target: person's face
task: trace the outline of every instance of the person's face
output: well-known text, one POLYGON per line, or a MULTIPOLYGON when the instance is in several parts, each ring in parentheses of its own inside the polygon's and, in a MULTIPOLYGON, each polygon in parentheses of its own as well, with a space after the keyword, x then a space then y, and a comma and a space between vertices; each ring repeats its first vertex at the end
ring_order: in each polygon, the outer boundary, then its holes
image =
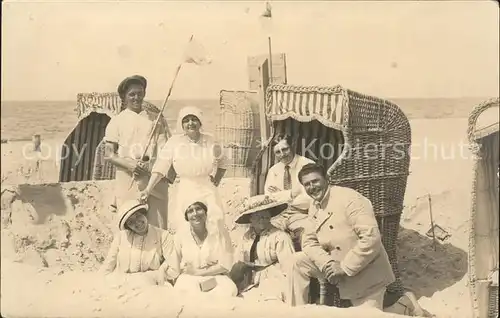
POLYGON ((191 227, 198 227, 205 226, 206 222, 207 215, 207 211, 200 205, 196 203, 189 206, 186 211, 186 215, 189 223, 190 223, 191 227))
POLYGON ((264 210, 251 214, 250 217, 250 224, 251 226, 255 231, 259 233, 271 227, 271 215, 268 210, 264 210))
POLYGON ((127 227, 135 233, 141 235, 147 232, 148 221, 146 215, 142 212, 138 211, 132 215, 127 221, 126 223, 127 227))
POLYGON ((138 84, 130 84, 125 95, 125 101, 126 107, 134 111, 139 112, 141 111, 142 107, 142 103, 145 95, 145 91, 143 86, 138 84))
POLYGON ((186 115, 182 120, 182 127, 184 131, 188 134, 200 133, 199 132, 201 127, 201 123, 198 117, 197 117, 193 115, 186 115))
POLYGON ((303 175, 301 179, 301 182, 305 189, 306 193, 316 201, 320 201, 324 196, 326 192, 328 187, 328 183, 325 177, 321 173, 315 172, 310 172, 310 173, 303 175))
POLYGON ((293 160, 294 154, 290 146, 287 142, 286 139, 281 139, 273 148, 274 153, 277 159, 283 163, 286 164, 290 163, 293 160))

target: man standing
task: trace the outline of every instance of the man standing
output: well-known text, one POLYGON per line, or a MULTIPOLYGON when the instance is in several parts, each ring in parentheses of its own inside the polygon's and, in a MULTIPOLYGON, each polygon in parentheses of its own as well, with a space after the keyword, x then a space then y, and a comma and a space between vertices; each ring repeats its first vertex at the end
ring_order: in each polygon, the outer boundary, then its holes
MULTIPOLYGON (((143 108, 143 101, 146 92, 147 82, 145 78, 137 74, 126 78, 121 82, 117 89, 123 105, 125 109, 111 119, 107 126, 104 138, 106 143, 105 159, 109 161, 116 166, 115 186, 114 188, 115 200, 118 210, 122 203, 132 198, 138 198, 141 192, 146 186, 150 177, 150 171, 156 159, 159 149, 166 143, 165 128, 161 125, 156 126, 145 158, 140 158, 148 143, 149 137, 152 132, 156 118, 150 118, 149 114, 143 108)), ((155 188, 155 194, 148 199, 149 210, 147 218, 150 224, 163 229, 167 229, 168 184, 166 179, 155 188)))
POLYGON ((303 252, 296 253, 291 272, 288 301, 291 306, 306 304, 308 300, 310 277, 315 277, 322 281, 327 281, 332 284, 337 285, 341 298, 351 300, 353 306, 370 306, 382 310, 386 286, 395 281, 395 279, 388 256, 382 244, 380 233, 371 202, 359 193, 349 188, 329 185, 323 167, 318 164, 307 164, 300 171, 298 177, 306 192, 314 200, 310 213, 314 221, 312 226, 305 229, 303 240, 303 252))
POLYGON ((312 160, 297 154, 292 149, 292 140, 290 135, 278 135, 273 141, 273 151, 276 157, 279 161, 269 169, 265 184, 265 194, 275 194, 279 193, 289 200, 289 206, 285 211, 272 220, 273 225, 282 230, 292 233, 292 236, 299 236, 308 221, 308 209, 311 203, 311 199, 304 190, 298 179, 298 174, 301 168, 305 165, 313 162, 312 160))

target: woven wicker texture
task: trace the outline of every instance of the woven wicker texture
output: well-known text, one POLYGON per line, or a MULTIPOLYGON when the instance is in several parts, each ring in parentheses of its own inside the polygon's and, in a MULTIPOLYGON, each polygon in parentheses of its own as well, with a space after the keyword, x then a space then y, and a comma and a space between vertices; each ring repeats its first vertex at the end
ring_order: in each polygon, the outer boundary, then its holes
POLYGON ((254 138, 254 114, 252 110, 250 96, 251 92, 241 91, 228 91, 222 90, 220 93, 220 112, 219 121, 216 130, 217 139, 222 143, 228 159, 228 168, 226 173, 229 176, 235 175, 237 169, 243 169, 249 167, 248 159, 254 138))
MULTIPOLYGON (((331 184, 353 188, 371 200, 381 232, 383 243, 390 259, 397 281, 388 287, 388 292, 402 295, 403 289, 399 276, 397 256, 397 241, 400 217, 402 212, 410 161, 411 129, 407 118, 397 105, 382 99, 361 94, 338 86, 332 87, 310 87, 286 85, 270 85, 267 90, 266 114, 273 123, 274 135, 280 132, 289 132, 296 140, 295 151, 320 163, 327 167, 331 184), (304 152, 305 148, 312 149, 316 157, 309 152, 304 152), (313 142, 313 147, 303 147, 313 142), (334 149, 333 153, 324 149, 334 149)), ((262 193, 267 170, 274 162, 273 152, 267 147, 262 150, 254 164, 254 178, 252 182, 252 193, 262 193)))
POLYGON ((108 161, 104 160, 105 152, 105 148, 106 142, 102 139, 96 150, 94 158, 94 165, 92 177, 93 180, 110 180, 114 179, 116 174, 116 170, 115 166, 108 161))
POLYGON ((475 107, 469 116, 467 132, 470 144, 470 148, 475 157, 473 168, 473 173, 471 195, 471 204, 469 236, 469 287, 473 302, 474 317, 498 317, 498 281, 492 285, 488 280, 488 274, 498 268, 498 231, 491 231, 490 225, 498 225, 498 179, 496 174, 499 164, 498 159, 499 153, 499 131, 495 132, 490 135, 477 138, 475 134, 478 117, 491 108, 499 107, 499 98, 494 98, 483 102, 475 107), (484 187, 490 187, 489 196, 484 192, 484 187), (491 180, 496 180, 496 188, 494 184, 491 180), (482 201, 490 201, 494 204, 482 201), (486 223, 488 226, 481 225, 486 223))

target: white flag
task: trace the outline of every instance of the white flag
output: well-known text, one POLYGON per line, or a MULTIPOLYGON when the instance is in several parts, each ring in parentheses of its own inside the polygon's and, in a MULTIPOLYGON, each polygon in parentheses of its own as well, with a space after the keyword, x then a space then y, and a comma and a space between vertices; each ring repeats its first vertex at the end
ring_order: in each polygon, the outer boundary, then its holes
POLYGON ((193 38, 191 38, 186 48, 184 55, 184 62, 187 63, 199 65, 206 65, 211 64, 212 60, 201 43, 200 43, 193 38))
POLYGON ((259 18, 261 26, 265 33, 269 34, 272 33, 272 8, 269 2, 266 2, 266 10, 261 14, 259 18))

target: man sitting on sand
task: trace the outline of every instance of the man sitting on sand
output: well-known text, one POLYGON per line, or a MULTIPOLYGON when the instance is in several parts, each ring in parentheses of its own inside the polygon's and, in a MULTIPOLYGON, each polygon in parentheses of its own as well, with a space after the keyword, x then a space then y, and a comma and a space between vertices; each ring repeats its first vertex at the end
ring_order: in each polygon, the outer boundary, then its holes
POLYGON ((341 299, 349 299, 354 306, 370 306, 382 310, 386 286, 395 281, 395 277, 387 254, 382 243, 380 233, 371 202, 359 193, 349 188, 329 185, 326 176, 324 169, 320 164, 312 163, 304 166, 299 173, 298 177, 306 192, 314 200, 310 212, 314 222, 305 229, 302 245, 304 251, 295 254, 293 265, 288 301, 293 306, 307 304, 308 300, 310 277, 315 277, 322 280, 338 286, 341 299))

